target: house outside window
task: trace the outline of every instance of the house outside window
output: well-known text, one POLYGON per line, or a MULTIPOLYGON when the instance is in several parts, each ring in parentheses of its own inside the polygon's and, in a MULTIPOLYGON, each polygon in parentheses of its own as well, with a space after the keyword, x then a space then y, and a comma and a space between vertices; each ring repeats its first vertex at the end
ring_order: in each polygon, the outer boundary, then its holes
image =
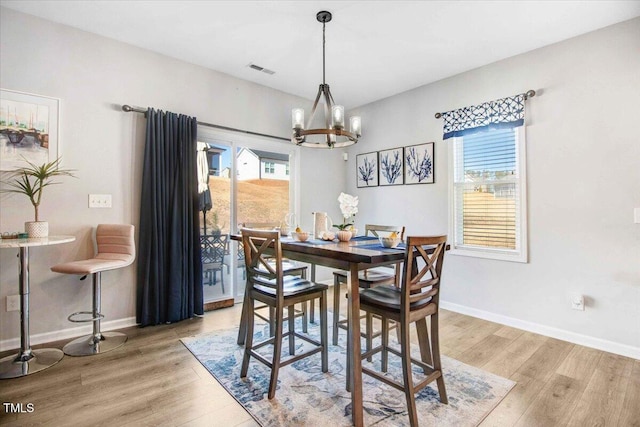
POLYGON ((525 145, 524 128, 520 127, 491 129, 454 138, 450 151, 451 191, 451 229, 449 239, 452 243, 452 253, 455 254, 514 261, 527 262, 525 145))

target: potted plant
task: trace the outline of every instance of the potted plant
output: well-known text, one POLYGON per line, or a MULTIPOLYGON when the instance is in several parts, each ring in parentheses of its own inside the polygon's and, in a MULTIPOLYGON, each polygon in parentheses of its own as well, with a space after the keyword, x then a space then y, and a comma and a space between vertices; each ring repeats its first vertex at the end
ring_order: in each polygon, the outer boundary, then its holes
POLYGON ((64 176, 73 176, 73 170, 61 168, 61 157, 55 160, 41 165, 37 165, 25 159, 27 166, 15 170, 10 173, 10 180, 4 182, 10 187, 2 191, 27 195, 34 208, 35 217, 35 221, 25 222, 25 230, 30 237, 48 237, 48 222, 39 220, 39 209, 42 199, 43 189, 50 185, 60 183, 52 181, 55 177, 64 176))

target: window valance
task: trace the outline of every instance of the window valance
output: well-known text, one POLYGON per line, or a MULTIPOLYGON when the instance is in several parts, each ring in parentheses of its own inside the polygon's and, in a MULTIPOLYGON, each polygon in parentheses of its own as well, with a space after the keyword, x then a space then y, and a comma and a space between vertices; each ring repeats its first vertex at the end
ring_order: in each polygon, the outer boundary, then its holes
POLYGON ((442 113, 443 123, 443 139, 465 135, 489 129, 510 128, 520 126, 524 124, 524 102, 527 98, 527 94, 522 94, 499 99, 442 113))

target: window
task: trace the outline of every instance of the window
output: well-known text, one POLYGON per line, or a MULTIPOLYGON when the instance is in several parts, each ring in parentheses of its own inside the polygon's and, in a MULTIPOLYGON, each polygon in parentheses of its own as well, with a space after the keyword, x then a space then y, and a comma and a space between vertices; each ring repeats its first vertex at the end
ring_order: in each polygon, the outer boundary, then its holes
POLYGON ((492 129, 456 137, 450 149, 450 168, 452 172, 451 199, 451 230, 449 239, 452 243, 452 253, 480 257, 527 262, 526 215, 525 143, 523 126, 512 128, 492 129))
POLYGON ((274 174, 275 172, 275 163, 273 162, 264 162, 264 173, 267 174, 274 174))

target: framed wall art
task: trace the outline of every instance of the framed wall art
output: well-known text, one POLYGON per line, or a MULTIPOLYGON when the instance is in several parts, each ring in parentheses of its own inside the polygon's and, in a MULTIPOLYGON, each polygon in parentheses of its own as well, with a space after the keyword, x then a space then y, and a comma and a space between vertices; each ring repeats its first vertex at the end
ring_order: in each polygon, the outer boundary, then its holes
POLYGON ((8 90, 0 88, 0 171, 7 171, 14 170, 25 165, 25 160, 38 165, 55 160, 59 155, 58 132, 59 110, 60 99, 8 90))
POLYGON ((405 147, 404 152, 404 160, 405 184, 421 184, 434 183, 434 169, 435 165, 434 160, 434 143, 430 142, 422 144, 405 147))
POLYGON ((357 185, 358 188, 365 187, 371 187, 378 186, 378 153, 376 152, 368 153, 356 155, 356 163, 357 185))
POLYGON ((379 186, 400 185, 404 183, 404 166, 403 155, 404 151, 402 147, 380 151, 379 154, 379 186))

